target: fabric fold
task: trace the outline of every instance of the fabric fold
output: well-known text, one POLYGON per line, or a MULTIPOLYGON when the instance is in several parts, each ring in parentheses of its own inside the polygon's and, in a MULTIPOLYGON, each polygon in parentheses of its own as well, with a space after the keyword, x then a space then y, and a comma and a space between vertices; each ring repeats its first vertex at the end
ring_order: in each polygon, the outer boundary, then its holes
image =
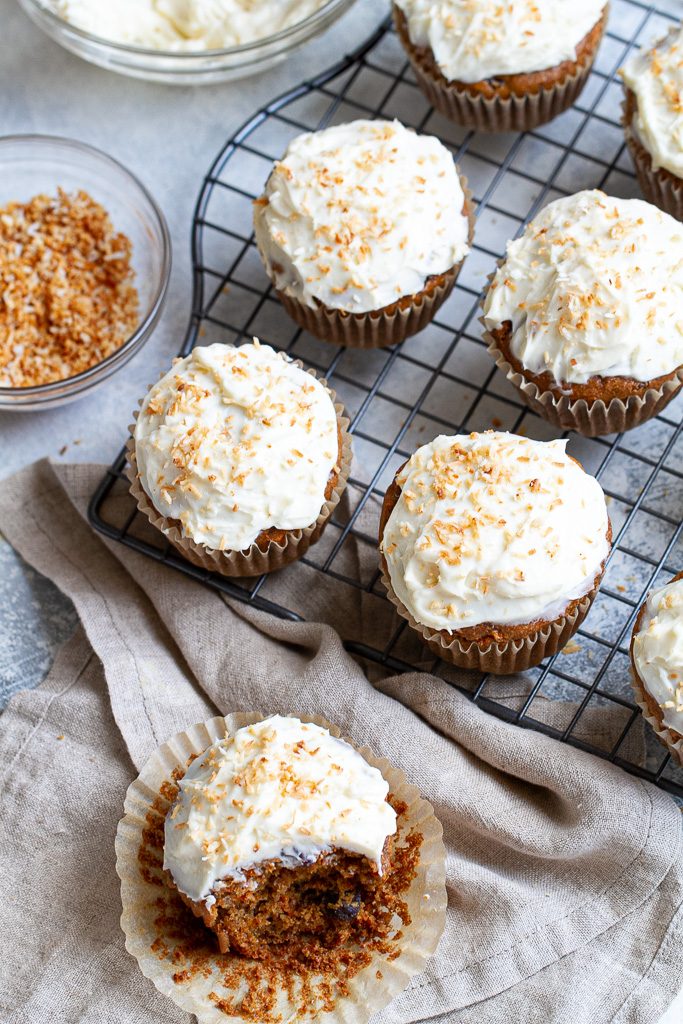
MULTIPOLYGON (((74 780, 54 810, 50 827, 67 830, 80 814, 84 844, 96 841, 87 822, 88 801, 99 770, 109 799, 122 799, 128 782, 152 750, 172 734, 219 712, 297 710, 326 715, 358 744, 367 744, 401 768, 433 805, 445 831, 449 896, 448 924, 438 952, 424 973, 376 1019, 376 1024, 404 1024, 446 1015, 458 1022, 538 1021, 635 1024, 657 1018, 678 987, 674 950, 683 938, 683 860, 680 811, 665 793, 584 752, 491 717, 439 677, 419 672, 371 679, 345 649, 336 628, 361 621, 363 639, 371 642, 385 624, 366 617, 368 596, 336 589, 336 604, 321 577, 320 606, 331 614, 328 622, 283 621, 228 599, 137 553, 93 534, 83 517, 101 467, 55 467, 43 462, 4 483, 0 499, 0 529, 21 555, 72 598, 84 627, 76 648, 80 658, 90 645, 97 657, 66 690, 60 658, 45 686, 15 698, 0 723, 0 740, 13 757, 9 777, 19 786, 42 738, 41 707, 76 701, 72 725, 79 754, 70 768, 88 761, 80 789, 74 780), (105 719, 115 723, 120 736, 103 759, 101 733, 105 719), (79 713, 97 694, 98 712, 79 713), (103 674, 110 704, 103 703, 103 674)), ((43 967, 44 943, 54 931, 54 959, 72 970, 89 962, 75 932, 68 950, 59 939, 57 911, 42 935, 22 935, 22 973, 32 972, 34 1021, 44 1020, 55 977, 43 967)), ((108 988, 112 1006, 138 970, 114 930, 106 939, 116 961, 108 988)), ((106 1016, 120 1022, 171 1019, 174 1008, 148 990, 138 1016, 106 1016)), ((18 885, 17 844, 25 840, 4 830, 5 874, 18 885)), ((45 764, 43 786, 59 788, 65 765, 59 760, 45 764)), ((101 997, 94 998, 67 1020, 101 1020, 101 997)), ((278 587, 306 588, 306 581, 294 566, 282 572, 278 587)), ((106 830, 97 836, 103 870, 108 872, 112 854, 106 830)), ((608 709, 591 719, 599 732, 616 726, 608 709)), ((17 1002, 9 1020, 29 1020, 17 1002)), ((20 822, 27 808, 19 799, 12 816, 20 822)), ((80 876, 72 862, 68 886, 80 876)), ((81 858, 76 841, 70 849, 74 860, 81 858)), ((148 984, 135 976, 134 992, 148 984)), ((558 707, 549 701, 547 711, 551 719, 558 707)))

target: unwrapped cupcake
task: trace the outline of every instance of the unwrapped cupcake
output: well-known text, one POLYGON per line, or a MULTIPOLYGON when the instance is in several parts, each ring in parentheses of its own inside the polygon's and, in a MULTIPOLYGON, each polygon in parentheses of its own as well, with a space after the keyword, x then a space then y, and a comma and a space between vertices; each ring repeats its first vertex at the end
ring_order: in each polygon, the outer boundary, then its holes
POLYGON ((506 257, 493 277, 483 305, 490 354, 535 411, 557 426, 593 436, 630 429, 660 413, 683 384, 683 225, 644 200, 621 200, 597 191, 586 191, 552 202, 525 227, 523 235, 508 244, 506 257))
POLYGON ((626 139, 634 162, 639 182, 646 198, 671 215, 683 221, 683 26, 677 26, 650 48, 639 51, 630 58, 621 71, 626 93, 623 121, 626 139))
POLYGON ((607 5, 603 0, 443 0, 394 0, 394 20, 422 91, 436 109, 455 122, 471 129, 487 131, 525 131, 551 120, 575 102, 586 83, 604 31, 607 5))
POLYGON ((273 170, 262 197, 256 200, 254 218, 256 240, 264 265, 287 312, 299 325, 317 337, 346 346, 375 347, 394 344, 425 328, 452 290, 472 236, 473 217, 470 196, 448 149, 435 137, 419 135, 395 121, 359 121, 296 137, 273 170))
POLYGON ((384 580, 391 601, 438 656, 461 667, 507 675, 533 666, 563 647, 581 624, 596 593, 610 549, 611 529, 600 483, 565 453, 566 441, 537 442, 511 434, 492 432, 440 437, 418 449, 398 473, 385 496, 380 525, 380 547, 384 580))
POLYGON ((275 570, 300 557, 319 537, 343 491, 350 468, 351 448, 342 409, 324 383, 286 355, 256 340, 238 347, 220 344, 197 348, 174 364, 142 401, 129 448, 131 490, 146 516, 190 562, 229 576, 247 576, 275 570))
POLYGON ((405 987, 436 947, 444 927, 447 898, 442 830, 431 807, 392 764, 340 738, 338 729, 323 720, 247 713, 212 719, 175 736, 154 753, 128 791, 116 838, 117 870, 122 883, 123 925, 127 948, 159 990, 203 1024, 252 1021, 340 1021, 363 1024, 405 987))
POLYGON ((630 649, 633 686, 638 704, 658 737, 678 762, 683 766, 683 574, 678 574, 669 583, 652 591, 639 611, 634 627, 630 649))

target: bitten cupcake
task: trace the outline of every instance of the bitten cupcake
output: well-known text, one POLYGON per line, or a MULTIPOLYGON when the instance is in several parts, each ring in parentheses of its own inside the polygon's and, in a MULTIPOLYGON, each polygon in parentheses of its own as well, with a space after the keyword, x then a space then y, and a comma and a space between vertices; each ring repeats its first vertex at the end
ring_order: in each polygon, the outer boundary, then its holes
POLYGON ((538 442, 506 433, 490 432, 465 436, 440 436, 417 451, 399 472, 385 496, 380 525, 380 546, 385 585, 400 613, 438 656, 461 667, 507 675, 533 666, 565 645, 583 621, 597 590, 610 548, 611 530, 601 485, 565 453, 566 441, 538 442))
POLYGON ((218 344, 197 348, 174 364, 142 401, 129 447, 131 490, 147 517, 189 561, 208 569, 232 576, 254 575, 278 569, 301 556, 319 537, 344 488, 350 467, 351 451, 343 411, 323 382, 285 355, 255 340, 239 347, 218 344))
POLYGON ((483 307, 490 353, 530 406, 554 425, 592 436, 627 430, 661 412, 683 384, 683 228, 679 222, 643 200, 621 200, 597 191, 585 191, 551 203, 527 225, 522 236, 508 244, 507 253, 489 287, 483 307))
POLYGON ((177 735, 154 752, 128 791, 116 838, 116 867, 120 878, 126 948, 161 992, 204 1024, 232 1021, 343 1021, 347 1024, 364 1024, 421 972, 443 933, 447 901, 443 831, 430 806, 399 770, 364 746, 358 749, 340 737, 339 729, 320 718, 246 713, 211 719, 177 735))
POLYGON ((272 171, 262 197, 256 200, 254 218, 256 241, 266 269, 287 312, 302 327, 319 338, 347 346, 374 347, 395 344, 424 328, 450 293, 472 237, 472 208, 465 181, 460 176, 451 153, 434 137, 418 135, 397 122, 359 121, 296 137, 272 171))
POLYGON ((630 649, 634 692, 645 717, 658 737, 679 763, 683 765, 683 573, 676 576, 667 584, 652 591, 639 611, 634 627, 630 649))
POLYGON ((606 0, 505 0, 439 0, 394 0, 394 17, 400 39, 408 55, 420 88, 435 108, 455 122, 471 129, 486 131, 525 131, 549 121, 574 104, 586 84, 604 30, 607 10, 606 0))
POLYGON ((677 26, 650 48, 635 53, 627 62, 621 72, 625 88, 623 124, 627 141, 643 193, 648 200, 678 219, 683 221, 683 69, 683 26, 677 26))

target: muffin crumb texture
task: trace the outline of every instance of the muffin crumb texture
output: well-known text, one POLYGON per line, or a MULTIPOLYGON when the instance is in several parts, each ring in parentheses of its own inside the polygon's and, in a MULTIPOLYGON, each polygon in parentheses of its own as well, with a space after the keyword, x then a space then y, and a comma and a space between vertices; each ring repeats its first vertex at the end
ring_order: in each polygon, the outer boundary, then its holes
POLYGON ((137 857, 142 880, 157 890, 151 953, 172 966, 175 986, 188 986, 225 1015, 270 1024, 281 1024, 283 995, 296 1020, 308 1019, 333 1010, 338 999, 349 994, 349 984, 363 969, 400 957, 400 941, 411 920, 405 897, 417 871, 422 835, 403 824, 407 805, 391 797, 382 775, 347 744, 317 726, 278 716, 239 730, 178 769, 163 783, 149 813, 137 857), (192 846, 206 859, 195 859, 192 846), (178 887, 193 891, 193 900, 178 887))
POLYGON ((25 388, 65 380, 91 368, 118 350, 134 331, 139 321, 139 304, 131 261, 132 244, 125 234, 115 231, 107 211, 85 191, 70 194, 59 188, 56 196, 39 194, 26 203, 12 202, 0 208, 0 387, 25 388))

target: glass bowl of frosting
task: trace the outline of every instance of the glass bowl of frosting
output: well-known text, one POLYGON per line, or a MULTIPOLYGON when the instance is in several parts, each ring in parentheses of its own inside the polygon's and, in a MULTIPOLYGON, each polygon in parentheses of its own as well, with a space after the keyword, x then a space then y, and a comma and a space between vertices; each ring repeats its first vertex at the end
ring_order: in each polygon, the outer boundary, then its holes
POLYGON ((63 46, 91 63, 130 76, 171 84, 208 84, 245 76, 263 70, 288 56, 295 48, 321 33, 351 7, 355 0, 115 0, 19 0, 20 4, 36 24, 63 46))

